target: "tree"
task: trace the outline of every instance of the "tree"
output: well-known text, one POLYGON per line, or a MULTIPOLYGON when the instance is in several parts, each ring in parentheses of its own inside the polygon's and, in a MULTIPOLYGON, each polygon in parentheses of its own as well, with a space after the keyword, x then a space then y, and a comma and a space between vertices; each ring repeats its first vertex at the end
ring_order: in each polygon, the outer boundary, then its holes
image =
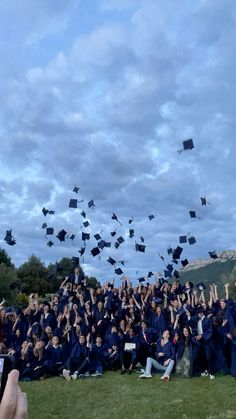
POLYGON ((0 248, 0 264, 3 263, 8 267, 9 267, 13 266, 11 262, 11 259, 5 250, 0 248))
POLYGON ((7 266, 4 262, 0 263, 0 303, 4 297, 7 301, 8 305, 14 302, 17 294, 18 292, 17 287, 17 285, 13 291, 10 287, 11 284, 17 284, 17 278, 16 269, 12 266, 7 266))
POLYGON ((101 287, 101 286, 100 282, 95 278, 97 277, 91 277, 85 276, 87 284, 91 286, 92 287, 101 287))
POLYGON ((50 283, 48 279, 48 271, 44 264, 43 264, 39 258, 34 255, 31 255, 28 260, 19 267, 17 271, 17 275, 20 280, 21 285, 21 289, 27 294, 34 292, 40 295, 45 295, 45 293, 50 293, 52 290, 50 283))

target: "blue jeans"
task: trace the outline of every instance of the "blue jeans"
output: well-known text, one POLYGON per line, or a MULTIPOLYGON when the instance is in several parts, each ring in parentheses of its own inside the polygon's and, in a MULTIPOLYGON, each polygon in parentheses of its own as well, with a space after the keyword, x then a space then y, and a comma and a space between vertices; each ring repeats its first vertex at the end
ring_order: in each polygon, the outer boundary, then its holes
POLYGON ((159 363, 159 362, 152 358, 148 357, 147 360, 146 364, 146 368, 145 373, 147 374, 151 374, 152 367, 156 369, 157 370, 162 371, 164 372, 164 376, 165 375, 171 376, 170 375, 173 369, 175 363, 174 360, 170 360, 170 361, 167 367, 164 366, 159 363))

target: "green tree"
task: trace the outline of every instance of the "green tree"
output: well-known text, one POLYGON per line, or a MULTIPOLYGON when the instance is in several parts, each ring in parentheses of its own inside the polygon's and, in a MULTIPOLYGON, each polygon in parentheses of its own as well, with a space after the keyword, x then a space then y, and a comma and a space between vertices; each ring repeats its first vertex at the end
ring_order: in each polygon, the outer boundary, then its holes
POLYGON ((50 293, 52 290, 50 283, 48 279, 48 271, 46 267, 36 255, 31 255, 28 260, 19 267, 17 271, 17 275, 20 281, 21 285, 21 289, 28 295, 33 292, 43 296, 46 293, 50 293))
POLYGON ((87 283, 92 287, 101 287, 101 285, 99 281, 98 281, 96 277, 91 277, 85 276, 87 283))
POLYGON ((0 248, 0 264, 3 263, 8 267, 11 267, 12 266, 11 259, 5 250, 0 248))
POLYGON ((17 283, 17 276, 16 269, 12 266, 8 266, 4 263, 0 263, 0 303, 4 297, 6 299, 8 304, 15 302, 16 294, 17 296, 18 292, 17 288, 13 289, 10 288, 10 284, 17 283))

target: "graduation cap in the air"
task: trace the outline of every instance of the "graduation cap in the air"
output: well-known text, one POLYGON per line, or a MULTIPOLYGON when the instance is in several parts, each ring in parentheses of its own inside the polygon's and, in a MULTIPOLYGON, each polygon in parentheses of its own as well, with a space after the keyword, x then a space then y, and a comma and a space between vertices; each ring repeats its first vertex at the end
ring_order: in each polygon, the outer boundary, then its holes
POLYGON ((42 229, 46 229, 47 225, 47 223, 43 223, 42 225, 42 229))
POLYGON ((96 247, 92 249, 91 252, 92 256, 94 257, 98 255, 99 253, 100 255, 100 251, 98 247, 96 247))
POLYGON ((124 266, 125 265, 125 261, 122 260, 117 262, 124 266))
POLYGON ((172 273, 168 270, 164 270, 164 277, 167 278, 171 278, 172 277, 172 273))
POLYGON ((183 250, 183 248, 179 246, 177 246, 174 250, 172 254, 172 258, 175 259, 180 259, 180 256, 183 250))
POLYGON ((140 239, 142 243, 144 243, 144 239, 141 235, 140 239))
POLYGON ((77 208, 78 202, 78 200, 76 199, 70 199, 69 204, 69 208, 77 208))
POLYGON ((94 200, 90 200, 88 203, 88 207, 90 208, 95 207, 94 200))
POLYGON ((117 240, 114 244, 114 246, 117 250, 119 248, 120 244, 117 240))
POLYGON ((168 264, 166 267, 168 271, 172 272, 173 270, 174 269, 172 264, 168 264))
POLYGON ((124 242, 124 238, 121 236, 117 238, 117 242, 120 244, 122 244, 124 242))
POLYGON ((200 198, 201 202, 202 207, 203 206, 206 206, 208 203, 210 206, 210 202, 208 202, 205 196, 200 198))
POLYGON ((188 242, 191 246, 192 245, 197 242, 196 241, 196 240, 194 236, 192 236, 188 238, 188 242))
POLYGON ((115 272, 118 276, 119 275, 123 274, 123 272, 121 268, 117 268, 116 270, 115 268, 115 272))
POLYGON ((83 218, 86 218, 86 215, 85 211, 82 211, 81 214, 83 218))
POLYGON ((147 276, 149 277, 147 278, 150 278, 155 274, 151 271, 149 271, 147 276))
POLYGON ((12 230, 7 230, 5 235, 4 242, 5 240, 7 244, 11 246, 15 245, 16 243, 16 241, 12 235, 12 230))
POLYGON ((78 192, 80 188, 76 185, 75 185, 73 189, 73 192, 78 193, 78 192))
POLYGON ((133 221, 133 217, 129 219, 128 223, 131 224, 133 221))
POLYGON ((65 241, 65 237, 67 233, 63 228, 57 235, 56 237, 62 242, 63 241, 65 241))
POLYGON ((168 256, 169 255, 173 254, 173 249, 170 247, 168 247, 167 252, 168 256))
POLYGON ((185 260, 181 260, 181 263, 183 267, 187 266, 189 262, 188 261, 187 259, 183 259, 185 260))
POLYGON ((111 246, 111 242, 105 242, 105 246, 106 248, 110 248, 111 246))
POLYGON ((55 211, 53 210, 49 210, 48 214, 49 212, 49 215, 51 215, 55 214, 55 211))
POLYGON ((173 274, 176 279, 179 279, 180 278, 180 274, 178 270, 174 270, 173 274))
POLYGON ((81 256, 85 253, 85 247, 81 247, 81 249, 77 252, 79 252, 81 256))
POLYGON ((113 231, 110 233, 113 238, 117 233, 116 232, 116 231, 113 231))
POLYGON ((162 261, 165 261, 164 257, 158 252, 158 255, 162 261))
POLYGON ((90 233, 88 233, 82 232, 82 241, 85 241, 90 239, 90 233))
POLYGON ((206 289, 206 287, 204 283, 202 282, 200 282, 196 284, 196 286, 200 292, 206 289))
POLYGON ((54 228, 52 227, 47 227, 46 230, 46 235, 53 235, 54 233, 54 228))
POLYGON ((50 239, 47 243, 48 248, 49 247, 52 247, 54 244, 50 239))
POLYGON ((111 219, 116 221, 122 226, 121 222, 119 221, 117 216, 113 211, 113 214, 111 218, 111 219))
POLYGON ((182 243, 187 243, 187 236, 179 236, 179 243, 184 244, 182 243))
POLYGON ((43 206, 42 211, 43 215, 46 216, 49 212, 49 210, 44 207, 43 206))
POLYGON ((146 246, 141 244, 136 243, 135 246, 135 250, 143 253, 145 252, 146 246))
POLYGON ((134 236, 134 229, 130 229, 129 232, 129 238, 133 238, 134 236))
POLYGON ((156 217, 152 214, 148 216, 148 217, 150 221, 156 217))
POLYGON ((116 264, 116 260, 112 259, 114 258, 109 257, 107 260, 107 262, 111 264, 112 265, 116 264))
POLYGON ((101 240, 101 238, 100 234, 95 234, 94 236, 95 240, 101 240))
POLYGON ((139 283, 145 282, 146 281, 145 277, 142 277, 138 278, 139 283))
POLYGON ((198 215, 197 217, 196 211, 192 210, 191 211, 190 209, 189 214, 191 218, 196 218, 201 219, 198 215))
POLYGON ((71 234, 69 238, 73 241, 75 239, 76 235, 75 234, 71 234))
POLYGON ((84 221, 86 222, 83 222, 83 226, 86 228, 90 225, 88 221, 84 221))
POLYGON ((210 258, 215 259, 219 258, 218 257, 216 253, 216 250, 212 251, 207 252, 209 253, 210 258))
POLYGON ((183 149, 177 151, 180 153, 181 153, 186 150, 192 150, 194 147, 193 141, 192 139, 188 139, 188 140, 183 141, 183 149))
POLYGON ((98 242, 98 247, 102 250, 106 245, 106 241, 102 239, 98 242))

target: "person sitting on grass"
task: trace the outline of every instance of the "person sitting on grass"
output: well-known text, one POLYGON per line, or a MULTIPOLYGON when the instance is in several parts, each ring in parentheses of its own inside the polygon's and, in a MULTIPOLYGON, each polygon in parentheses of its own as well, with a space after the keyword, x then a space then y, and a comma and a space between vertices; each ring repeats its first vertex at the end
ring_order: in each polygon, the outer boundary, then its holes
MULTIPOLYGON (((77 379, 77 377, 81 378, 88 371, 89 363, 89 348, 86 343, 86 339, 84 335, 80 335, 78 338, 77 334, 74 341, 72 344, 72 348, 69 356, 66 362, 66 367, 63 371, 63 377, 68 381, 77 379)), ((89 343, 89 336, 88 334, 87 339, 89 343)))
POLYGON ((144 379, 148 378, 152 378, 151 372, 153 368, 164 373, 161 378, 165 381, 169 381, 171 373, 174 367, 175 363, 175 349, 173 344, 170 339, 170 334, 169 330, 165 330, 161 339, 157 344, 157 348, 156 359, 149 357, 147 358, 146 367, 144 373, 140 375, 140 378, 144 379))
POLYGON ((121 359, 122 369, 121 374, 125 374, 126 373, 131 374, 134 367, 137 361, 137 356, 138 338, 135 334, 135 332, 134 328, 130 327, 127 334, 126 332, 124 335, 124 339, 123 346, 120 357, 121 359), (133 344, 133 347, 130 346, 125 344, 133 344))

